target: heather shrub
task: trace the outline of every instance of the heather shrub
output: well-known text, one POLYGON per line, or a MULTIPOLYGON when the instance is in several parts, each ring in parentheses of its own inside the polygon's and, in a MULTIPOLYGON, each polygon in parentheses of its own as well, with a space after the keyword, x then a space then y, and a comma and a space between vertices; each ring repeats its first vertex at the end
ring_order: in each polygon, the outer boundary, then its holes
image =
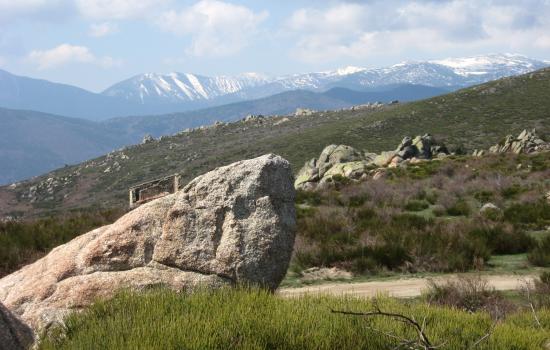
POLYGON ((408 211, 421 211, 426 209, 429 208, 429 204, 427 201, 423 200, 411 200, 405 204, 404 209, 408 211))
POLYGON ((541 200, 533 202, 515 203, 504 210, 504 216, 505 220, 511 223, 525 226, 536 229, 541 228, 550 223, 550 204, 544 200, 541 200))
POLYGON ((451 216, 467 216, 471 213, 471 209, 469 205, 465 200, 460 199, 454 203, 451 207, 447 208, 447 214, 451 216))
POLYGON ((545 237, 539 242, 538 242, 528 255, 528 260, 534 265, 544 267, 550 267, 550 235, 545 237))
POLYGON ((515 308, 511 302, 505 299, 503 295, 488 285, 487 281, 479 276, 473 277, 466 277, 462 276, 456 279, 452 279, 442 283, 438 283, 432 280, 429 281, 429 287, 424 296, 429 304, 456 308, 468 312, 486 311, 494 318, 501 318, 511 311, 515 308))

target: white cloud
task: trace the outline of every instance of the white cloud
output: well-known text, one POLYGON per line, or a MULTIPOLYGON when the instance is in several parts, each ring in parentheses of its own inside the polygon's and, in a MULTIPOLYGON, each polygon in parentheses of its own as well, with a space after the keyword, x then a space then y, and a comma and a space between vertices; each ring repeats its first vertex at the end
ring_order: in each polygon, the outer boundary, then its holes
POLYGON ((80 13, 85 17, 98 20, 119 20, 146 17, 150 14, 150 12, 168 2, 168 0, 76 0, 76 5, 80 13))
POLYGON ((29 62, 36 64, 40 70, 43 70, 53 68, 71 63, 81 63, 98 65, 105 68, 109 68, 120 64, 121 62, 108 56, 101 57, 97 57, 92 53, 88 47, 82 46, 76 46, 68 44, 62 44, 54 48, 47 50, 35 50, 30 53, 27 58, 29 62))
POLYGON ((191 44, 187 51, 190 55, 199 56, 224 56, 233 54, 238 52, 248 45, 257 32, 259 24, 269 16, 267 11, 256 13, 246 7, 215 0, 202 0, 192 6, 181 11, 169 11, 162 14, 158 21, 158 25, 164 30, 180 35, 189 35, 191 39, 191 44))
POLYGON ((107 22, 102 22, 104 23, 94 23, 90 25, 89 35, 97 38, 102 37, 118 32, 118 26, 115 24, 107 22))
POLYGON ((458 0, 440 1, 418 0, 413 1, 395 0, 365 2, 346 2, 323 8, 299 9, 291 15, 285 26, 287 34, 295 40, 293 55, 306 62, 330 61, 349 58, 364 59, 376 56, 381 57, 402 56, 406 54, 422 52, 424 56, 446 50, 459 51, 473 49, 521 50, 547 46, 547 33, 550 29, 550 0, 531 0, 525 3, 502 0, 458 0))

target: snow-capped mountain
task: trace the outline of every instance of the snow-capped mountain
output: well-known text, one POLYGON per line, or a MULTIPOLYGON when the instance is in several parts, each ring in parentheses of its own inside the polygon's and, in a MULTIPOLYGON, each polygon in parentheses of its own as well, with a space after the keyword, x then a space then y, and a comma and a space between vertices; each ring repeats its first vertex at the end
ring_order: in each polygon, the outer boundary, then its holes
POLYGON ((296 74, 270 78, 256 73, 249 73, 234 77, 226 76, 209 77, 185 73, 172 73, 164 75, 150 73, 137 76, 108 88, 103 94, 142 104, 166 104, 205 101, 213 102, 217 99, 230 96, 232 101, 259 98, 286 91, 300 89, 316 91, 324 91, 334 87, 342 87, 359 90, 368 90, 403 84, 412 84, 453 89, 482 83, 499 78, 521 74, 549 66, 550 62, 535 60, 521 55, 509 54, 491 54, 489 55, 421 62, 405 62, 388 67, 376 68, 347 67, 331 71, 301 74, 296 74))
POLYGON ((268 83, 267 78, 255 73, 248 73, 235 77, 220 76, 214 77, 208 77, 186 73, 171 73, 164 75, 152 73, 139 75, 116 84, 103 92, 104 95, 115 97, 121 97, 129 101, 145 104, 152 102, 157 103, 177 103, 186 101, 209 100, 221 96, 235 93, 264 84, 268 83))

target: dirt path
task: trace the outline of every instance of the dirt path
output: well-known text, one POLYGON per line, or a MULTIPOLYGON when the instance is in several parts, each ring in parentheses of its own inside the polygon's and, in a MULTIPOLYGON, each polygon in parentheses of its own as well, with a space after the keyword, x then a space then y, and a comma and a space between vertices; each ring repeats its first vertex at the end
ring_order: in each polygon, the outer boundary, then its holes
MULTIPOLYGON (((428 284, 428 278, 411 278, 386 281, 378 281, 354 283, 330 283, 304 287, 294 288, 284 288, 277 291, 278 294, 285 297, 296 297, 308 294, 351 295, 369 297, 375 296, 378 294, 386 294, 394 297, 407 298, 419 296, 428 284)), ((528 281, 532 281, 535 276, 499 275, 492 276, 483 276, 491 286, 498 290, 516 290, 520 288, 528 281)), ((440 282, 458 277, 455 275, 450 275, 434 278, 433 280, 440 282)))

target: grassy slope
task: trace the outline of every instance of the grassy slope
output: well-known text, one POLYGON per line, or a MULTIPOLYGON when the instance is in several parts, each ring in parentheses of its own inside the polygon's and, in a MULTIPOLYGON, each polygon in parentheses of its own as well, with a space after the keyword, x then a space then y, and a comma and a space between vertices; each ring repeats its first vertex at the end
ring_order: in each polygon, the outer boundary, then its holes
POLYGON ((92 205, 114 206, 126 204, 126 189, 133 184, 174 172, 182 172, 186 181, 218 166, 270 152, 277 153, 290 160, 296 172, 307 159, 317 156, 324 147, 330 143, 347 144, 358 148, 376 152, 395 148, 404 135, 414 135, 429 132, 445 140, 449 146, 456 147, 462 145, 469 149, 485 148, 495 143, 508 133, 518 133, 521 129, 537 127, 544 136, 550 132, 550 68, 526 75, 500 80, 431 99, 387 108, 380 112, 355 111, 324 112, 308 117, 293 118, 288 122, 275 126, 276 118, 263 123, 236 123, 166 138, 158 142, 132 147, 123 152, 131 158, 121 162, 121 171, 105 173, 105 169, 115 161, 104 157, 77 166, 65 168, 19 185, 16 189, 0 188, 0 215, 5 215, 11 211, 24 210, 30 215, 53 209, 62 210, 72 207, 84 207, 92 205), (32 186, 49 177, 61 177, 78 173, 71 182, 54 190, 53 195, 39 195, 37 201, 31 205, 20 196, 32 186))
MULTIPOLYGON (((283 299, 262 291, 233 291, 203 292, 188 296, 160 290, 138 295, 123 293, 110 302, 99 302, 83 314, 74 315, 66 323, 66 330, 41 343, 40 349, 376 349, 406 348, 398 344, 404 339, 417 339, 415 331, 398 320, 385 317, 374 317, 368 318, 330 313, 331 309, 361 312, 373 311, 375 303, 383 311, 401 313, 426 323, 425 332, 432 345, 442 349, 468 349, 491 330, 493 322, 487 314, 479 312, 473 314, 449 308, 432 307, 420 302, 402 302, 384 298, 373 300, 327 297, 309 297, 297 299, 283 299)), ((536 329, 531 312, 524 312, 512 315, 503 321, 496 323, 489 337, 479 342, 475 349, 540 349, 548 340, 547 330, 550 325, 550 310, 540 310, 537 315, 542 329, 536 329)))

